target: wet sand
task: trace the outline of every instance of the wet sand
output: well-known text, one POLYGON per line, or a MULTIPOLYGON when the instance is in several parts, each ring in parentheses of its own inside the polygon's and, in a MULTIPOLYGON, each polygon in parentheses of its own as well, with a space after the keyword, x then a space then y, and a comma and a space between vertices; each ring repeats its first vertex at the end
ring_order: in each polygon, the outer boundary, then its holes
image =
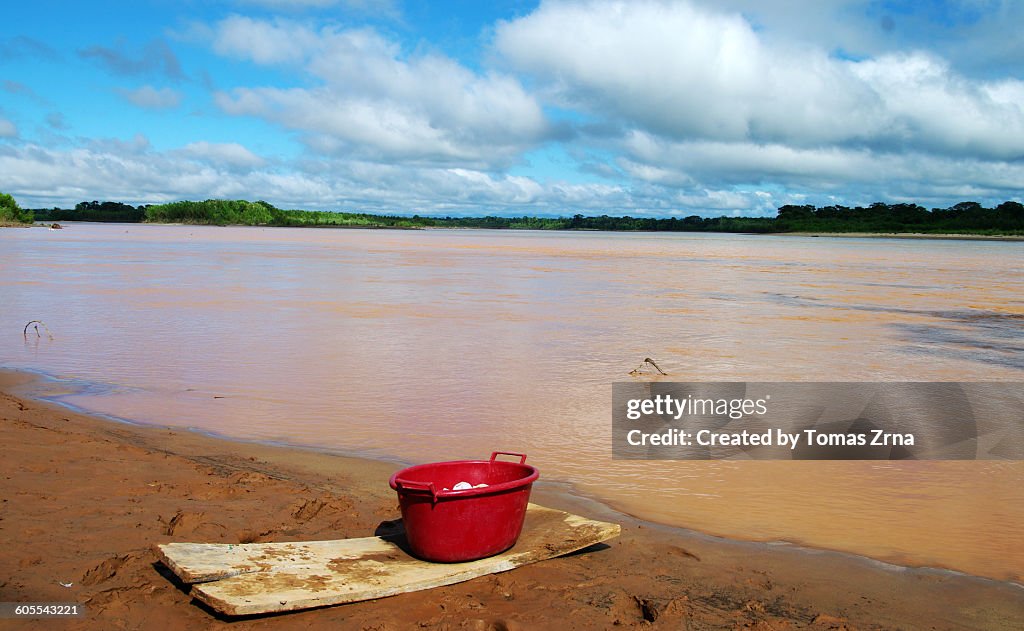
POLYGON ((549 484, 535 486, 534 502, 623 524, 623 534, 607 546, 447 587, 366 602, 276 616, 226 620, 203 608, 157 561, 151 546, 168 541, 238 542, 307 540, 370 536, 380 522, 399 517, 395 499, 386 481, 397 465, 309 451, 222 440, 176 429, 121 424, 17 396, 36 377, 23 373, 0 372, 0 476, 3 490, 0 514, 0 602, 78 602, 88 608, 82 619, 0 621, 0 628, 120 629, 124 628, 343 629, 515 629, 690 628, 822 629, 931 628, 1019 629, 1024 618, 1024 588, 942 571, 900 568, 837 553, 725 540, 639 521, 549 484))

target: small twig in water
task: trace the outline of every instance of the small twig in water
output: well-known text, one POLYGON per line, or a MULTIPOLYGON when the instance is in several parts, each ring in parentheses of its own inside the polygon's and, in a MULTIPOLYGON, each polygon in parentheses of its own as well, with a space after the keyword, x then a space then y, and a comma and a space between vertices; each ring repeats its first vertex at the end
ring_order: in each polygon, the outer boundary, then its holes
POLYGON ((656 369, 659 374, 667 376, 667 373, 661 370, 659 366, 650 358, 646 356, 640 366, 630 372, 629 374, 634 376, 642 373, 644 366, 648 364, 656 369))
POLYGON ((39 326, 41 325, 45 331, 49 339, 53 341, 53 336, 47 326, 41 321, 37 320, 33 320, 28 322, 25 326, 23 330, 23 337, 27 338, 27 332, 30 326, 32 326, 38 338, 42 336, 39 330, 39 326))

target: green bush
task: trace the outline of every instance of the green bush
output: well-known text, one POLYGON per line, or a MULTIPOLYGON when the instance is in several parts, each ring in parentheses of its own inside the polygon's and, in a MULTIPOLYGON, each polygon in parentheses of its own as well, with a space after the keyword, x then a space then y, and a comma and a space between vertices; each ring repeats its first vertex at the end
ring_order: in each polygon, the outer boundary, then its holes
POLYGON ((145 207, 145 221, 156 223, 176 223, 226 225, 272 225, 281 224, 284 220, 284 212, 262 200, 254 202, 243 200, 217 200, 209 199, 201 202, 191 201, 182 201, 145 207))
POLYGON ((12 196, 4 193, 0 193, 0 223, 32 223, 33 219, 33 214, 22 210, 12 196))

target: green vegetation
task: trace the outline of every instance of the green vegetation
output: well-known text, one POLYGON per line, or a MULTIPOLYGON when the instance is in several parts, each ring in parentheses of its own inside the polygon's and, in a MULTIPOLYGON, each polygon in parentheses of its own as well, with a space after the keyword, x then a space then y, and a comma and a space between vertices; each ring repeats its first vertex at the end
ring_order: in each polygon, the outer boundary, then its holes
POLYGON ((136 207, 116 202, 81 202, 73 209, 36 210, 36 219, 44 221, 74 220, 91 221, 243 225, 418 229, 431 227, 504 229, 772 233, 801 232, 834 233, 898 233, 1008 235, 1024 235, 1024 204, 1009 200, 993 208, 986 208, 975 202, 962 202, 948 208, 928 210, 918 205, 876 203, 866 207, 783 205, 775 218, 741 217, 704 218, 699 216, 660 218, 617 217, 605 215, 589 217, 578 214, 568 217, 548 218, 524 216, 518 217, 428 217, 279 209, 265 201, 225 200, 185 201, 136 207))
POLYGON ((36 220, 49 222, 64 221, 80 221, 126 223, 135 223, 143 221, 145 217, 145 206, 137 207, 122 203, 103 201, 79 202, 74 209, 62 209, 55 207, 51 209, 38 209, 34 211, 36 220))
POLYGON ((876 203, 866 207, 849 208, 842 206, 831 206, 823 207, 786 205, 780 208, 774 226, 776 232, 817 232, 914 233, 949 234, 953 233, 991 235, 1001 234, 1024 235, 1024 205, 1014 201, 1007 201, 993 208, 985 208, 975 202, 962 202, 945 209, 936 208, 929 211, 916 204, 892 204, 876 203))
POLYGON ((176 223, 230 225, 287 225, 282 223, 285 213, 265 201, 252 202, 241 200, 207 200, 202 202, 182 201, 145 207, 145 221, 157 223, 176 223))
POLYGON ((0 224, 29 224, 33 222, 33 212, 22 210, 12 196, 4 193, 0 193, 0 224))

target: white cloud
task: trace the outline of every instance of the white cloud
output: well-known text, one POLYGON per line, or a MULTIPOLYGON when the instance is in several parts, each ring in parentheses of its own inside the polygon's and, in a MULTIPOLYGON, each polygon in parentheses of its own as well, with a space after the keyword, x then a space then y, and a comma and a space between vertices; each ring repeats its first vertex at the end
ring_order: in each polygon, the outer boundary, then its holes
POLYGON ((818 76, 797 76, 790 64, 778 63, 747 22, 737 14, 716 13, 687 4, 644 2, 590 2, 582 3, 547 3, 523 19, 498 25, 496 47, 518 67, 549 81, 563 103, 638 122, 655 131, 676 137, 709 135, 723 139, 741 139, 752 133, 774 133, 789 120, 801 117, 792 110, 805 110, 802 114, 823 117, 813 108, 846 105, 832 88, 846 78, 820 58, 806 61, 825 70, 818 76), (777 89, 786 82, 787 92, 777 89))
POLYGON ((693 141, 672 141, 643 132, 632 132, 624 144, 626 156, 619 159, 619 165, 630 177, 668 187, 690 189, 702 187, 717 191, 733 190, 737 187, 773 186, 783 183, 790 192, 802 192, 822 201, 829 196, 845 199, 849 203, 869 203, 883 198, 878 191, 884 191, 884 199, 906 200, 947 206, 951 197, 957 200, 975 197, 996 203, 1019 196, 1020 182, 1024 180, 1024 163, 961 157, 950 157, 919 152, 900 153, 875 151, 865 148, 820 147, 802 148, 778 144, 759 144, 747 142, 693 141))
POLYGON ((0 144, 0 190, 16 195, 28 207, 70 206, 85 199, 109 199, 135 204, 190 199, 223 198, 265 199, 280 207, 390 213, 479 216, 483 214, 567 216, 579 212, 590 215, 672 216, 738 214, 774 215, 776 207, 788 203, 829 203, 866 204, 880 199, 873 192, 886 189, 886 199, 944 206, 967 198, 994 204, 1014 197, 1024 177, 1024 164, 999 163, 921 155, 875 154, 867 150, 807 149, 739 143, 675 142, 636 133, 630 137, 629 156, 619 159, 619 167, 631 177, 633 184, 576 183, 497 174, 468 168, 389 164, 340 158, 308 159, 298 163, 268 165, 241 145, 195 142, 173 151, 155 151, 144 136, 94 141, 64 151, 33 144, 0 144), (776 185, 779 180, 791 181, 789 191, 776 185))
POLYGON ((264 166, 266 161, 238 143, 213 143, 205 141, 197 141, 188 144, 180 150, 181 155, 216 165, 245 169, 249 169, 264 166))
POLYGON ((13 122, 4 118, 0 118, 0 138, 8 137, 12 138, 18 136, 18 131, 13 122))
POLYGON ((451 165, 478 168, 498 168, 514 162, 522 152, 542 141, 550 130, 539 103, 515 78, 495 73, 476 73, 447 57, 436 54, 404 56, 400 46, 370 29, 344 30, 329 26, 316 30, 294 22, 278 20, 272 22, 236 17, 221 22, 216 29, 215 50, 263 64, 286 63, 297 65, 316 84, 312 87, 240 87, 216 94, 216 104, 229 114, 261 117, 299 133, 308 147, 318 153, 356 156, 363 159, 451 165), (278 42, 264 48, 263 41, 278 42))
POLYGON ((318 40, 316 33, 307 27, 299 24, 279 19, 272 21, 258 20, 243 16, 235 15, 222 20, 217 26, 214 34, 213 47, 217 53, 264 64, 302 61, 309 52, 316 47, 318 40))
POLYGON ((866 149, 840 149, 835 147, 813 148, 796 148, 781 144, 760 144, 747 142, 695 141, 673 141, 635 130, 625 140, 623 147, 629 157, 621 160, 621 166, 633 176, 650 181, 673 184, 673 179, 686 178, 685 183, 692 184, 699 181, 714 182, 719 186, 761 181, 785 180, 803 185, 824 185, 831 181, 843 182, 860 174, 870 178, 877 174, 872 166, 875 154, 866 149))
POLYGON ((149 85, 146 85, 134 90, 120 89, 119 93, 132 103, 140 107, 150 109, 165 109, 177 107, 183 98, 180 93, 173 89, 165 87, 159 89, 149 85))
POLYGON ((766 40, 776 42, 801 41, 823 49, 840 51, 859 58, 873 57, 910 50, 924 50, 947 58, 957 70, 969 75, 989 73, 994 69, 1019 73, 1019 61, 1024 53, 1024 40, 1018 36, 1019 24, 1024 23, 1024 4, 1016 0, 946 0, 940 3, 912 2, 886 3, 875 0, 817 0, 813 2, 795 2, 791 0, 693 0, 712 10, 742 13, 766 40))
POLYGON ((1024 82, 1008 79, 995 82, 973 80, 954 74, 943 60, 924 54, 886 55, 852 65, 853 74, 876 92, 884 107, 877 121, 879 139, 931 151, 1005 159, 1024 158, 1024 102, 1020 98, 1024 93, 1024 82))
POLYGON ((171 201, 176 199, 237 198, 255 198, 254 191, 280 192, 281 184, 272 185, 274 174, 236 173, 186 156, 179 152, 154 152, 144 137, 138 136, 126 141, 114 140, 96 141, 68 150, 58 150, 30 144, 14 147, 0 147, 0 190, 15 191, 32 205, 47 206, 55 204, 72 205, 84 199, 101 199, 118 200, 134 203, 171 201))
POLYGON ((243 154, 247 150, 208 143, 194 143, 184 148, 166 152, 154 151, 143 135, 131 139, 95 141, 70 150, 59 150, 28 143, 20 146, 0 145, 0 190, 15 194, 29 206, 73 205, 84 199, 110 199, 136 204, 165 202, 180 199, 233 198, 264 199, 281 207, 393 213, 476 215, 487 212, 521 214, 571 214, 577 209, 591 209, 596 215, 614 208, 634 208, 629 192, 618 186, 556 183, 541 184, 527 177, 501 176, 465 168, 420 167, 334 159, 310 161, 295 168, 271 170, 259 167, 237 169, 231 164, 207 157, 217 152, 243 154))
POLYGON ((740 14, 721 12, 686 2, 549 2, 522 19, 498 24, 495 45, 511 64, 541 79, 562 106, 582 109, 673 140, 700 139, 727 142, 781 143, 796 147, 813 147, 828 144, 934 151, 985 158, 1012 158, 1024 155, 1024 108, 1010 96, 1020 92, 1024 83, 1011 79, 994 82, 969 79, 953 71, 942 59, 923 53, 892 54, 857 62, 831 57, 824 48, 767 40, 740 14))

